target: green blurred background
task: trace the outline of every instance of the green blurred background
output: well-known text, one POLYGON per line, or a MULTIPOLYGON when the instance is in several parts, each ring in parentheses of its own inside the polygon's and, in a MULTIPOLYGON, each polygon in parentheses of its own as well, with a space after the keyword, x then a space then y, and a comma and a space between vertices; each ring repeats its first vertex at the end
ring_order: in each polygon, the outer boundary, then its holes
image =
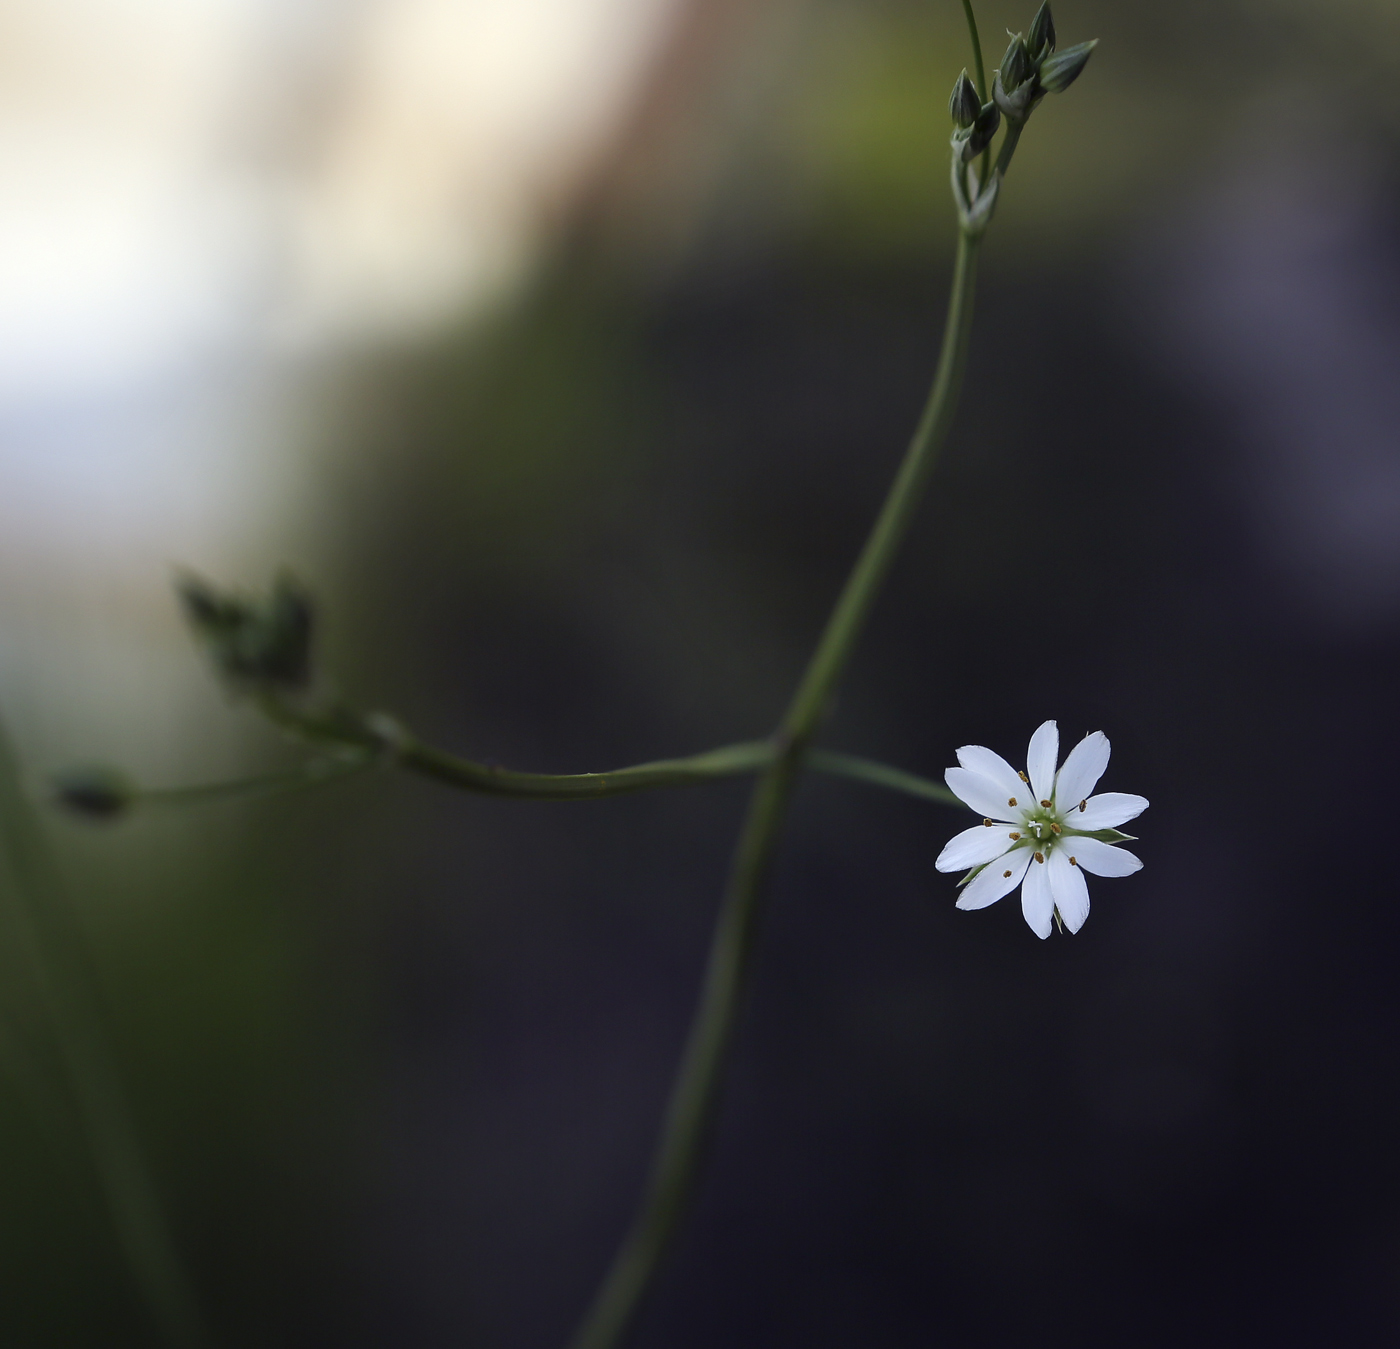
MULTIPOLYGON (((1396 208, 1400 7, 1390 3, 1063 3, 1061 41, 1102 40, 1084 78, 1031 122, 988 240, 965 404, 921 521, 854 666, 825 742, 936 777, 969 740, 1016 758, 1041 719, 1114 740, 1106 788, 1145 793, 1141 876, 1093 885, 1094 915, 1076 938, 1034 942, 1012 901, 966 916, 932 863, 957 814, 825 780, 805 787, 788 837, 710 1177, 636 1340, 640 1344, 1391 1344, 1400 1325, 1398 922, 1388 864, 1400 622, 1400 221, 1396 208)), ((947 92, 968 55, 956 0, 601 1, 590 29, 580 0, 509 7, 408 3, 101 7, 0 11, 12 50, 88 51, 90 31, 178 34, 125 66, 119 44, 74 61, 40 116, 19 56, 3 123, 19 205, 0 215, 18 316, 0 335, 14 375, 0 386, 5 711, 34 784, 70 760, 109 760, 162 785, 294 762, 298 751, 218 689, 180 628, 168 584, 176 563, 252 589, 290 562, 317 596, 325 684, 473 757, 554 772, 608 768, 767 733, 778 716, 916 419, 937 348, 955 231, 946 174, 947 92), (190 51, 228 52, 202 141, 159 160, 198 204, 151 228, 112 290, 42 239, 136 237, 155 209, 103 212, 154 174, 132 151, 187 104, 156 100, 118 153, 80 76, 104 70, 117 107, 190 51), (493 103, 474 42, 512 56, 493 103), (220 248, 175 267, 165 231, 220 248)), ((739 784, 581 805, 481 800, 382 773, 312 794, 93 826, 48 817, 143 1142, 218 1344, 558 1344, 584 1307, 634 1203, 684 1031, 744 794, 739 784)), ((0 1110, 0 1339, 18 1345, 159 1343, 116 1246, 32 990, 10 960, 0 1110)), ((979 4, 989 66, 1031 10, 979 4)))

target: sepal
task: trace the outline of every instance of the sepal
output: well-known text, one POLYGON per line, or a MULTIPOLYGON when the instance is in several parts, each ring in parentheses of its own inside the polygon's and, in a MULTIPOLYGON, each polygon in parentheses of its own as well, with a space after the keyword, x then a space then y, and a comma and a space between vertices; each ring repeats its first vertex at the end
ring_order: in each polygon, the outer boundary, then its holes
POLYGON ((1000 173, 994 170, 985 186, 978 186, 975 172, 970 166, 964 167, 955 151, 951 166, 951 185, 962 231, 970 238, 977 238, 985 231, 994 211, 1002 179, 1000 173), (966 183, 971 183, 975 195, 971 201, 968 197, 966 183))
POLYGON ((951 141, 956 155, 963 164, 969 163, 984 151, 995 135, 1000 125, 1001 114, 994 102, 990 102, 981 108, 972 124, 965 128, 953 131, 951 141))

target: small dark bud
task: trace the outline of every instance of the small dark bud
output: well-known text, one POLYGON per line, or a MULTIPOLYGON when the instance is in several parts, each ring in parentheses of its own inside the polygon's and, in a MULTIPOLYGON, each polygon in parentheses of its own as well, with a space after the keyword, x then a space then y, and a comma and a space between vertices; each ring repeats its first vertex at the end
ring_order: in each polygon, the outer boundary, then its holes
POLYGON ((953 144, 959 150, 962 163, 969 163, 984 151, 995 135, 1000 125, 1001 115, 995 103, 989 103, 981 108, 972 124, 966 129, 954 132, 953 144))
POLYGON ((949 103, 949 112, 955 124, 960 128, 966 129, 974 124, 981 110, 981 103, 965 68, 954 85, 949 103))
POLYGON ((1046 59, 1040 67, 1039 81, 1041 88, 1048 92, 1058 93, 1069 87, 1080 74, 1097 44, 1095 39, 1066 49, 1046 59))
POLYGON ((284 574, 278 578, 268 596, 256 602, 222 594, 200 578, 188 574, 177 581, 177 591, 186 617, 222 675, 237 688, 294 689, 305 687, 310 675, 310 655, 313 620, 311 602, 294 578, 284 574))
POLYGON ((1021 34, 1012 35, 1010 43, 1002 59, 999 70, 1003 87, 1008 94, 1013 94, 1035 74, 1034 65, 1025 41, 1021 34))
POLYGON ((1030 27, 1026 41, 1032 60, 1037 62, 1056 49, 1056 34, 1053 18, 1048 0, 1044 0, 1037 12, 1030 27))
POLYGON ((71 813, 95 820, 113 820, 126 813, 135 800, 136 791, 124 775, 113 769, 97 766, 69 770, 56 776, 53 781, 54 802, 71 813))

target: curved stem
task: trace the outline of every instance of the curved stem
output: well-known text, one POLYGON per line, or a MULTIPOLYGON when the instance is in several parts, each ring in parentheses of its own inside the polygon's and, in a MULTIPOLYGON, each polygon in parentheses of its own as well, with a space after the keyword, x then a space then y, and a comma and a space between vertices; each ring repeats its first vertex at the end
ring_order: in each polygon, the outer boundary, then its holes
POLYGON ((133 805, 172 808, 276 795, 317 787, 357 774, 375 766, 376 760, 365 753, 354 757, 312 759, 290 770, 272 772, 238 780, 173 787, 152 788, 138 787, 133 796, 133 805))
POLYGON ((711 945, 701 997, 675 1083, 641 1208, 575 1338, 571 1349, 613 1349, 622 1340, 658 1268, 690 1197, 717 1111, 724 1069, 752 962, 764 887, 799 767, 920 500, 955 411, 970 335, 978 241, 961 233, 943 342, 928 402, 880 514, 834 608, 782 723, 777 757, 761 772, 752 794, 711 945))
POLYGON ((803 766, 814 771, 859 781, 923 799, 967 809, 966 805, 944 785, 911 773, 862 757, 829 750, 810 749, 803 760, 803 766))

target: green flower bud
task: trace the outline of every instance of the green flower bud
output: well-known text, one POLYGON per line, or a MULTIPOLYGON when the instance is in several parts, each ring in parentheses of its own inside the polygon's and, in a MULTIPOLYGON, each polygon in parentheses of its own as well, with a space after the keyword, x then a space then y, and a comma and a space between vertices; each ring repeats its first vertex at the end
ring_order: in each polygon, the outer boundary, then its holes
POLYGON ((1097 39, 1071 47, 1047 58, 1040 67, 1039 80, 1041 88, 1048 92, 1058 93, 1070 86, 1082 71, 1097 44, 1097 39))
POLYGON ((1030 55, 1033 61, 1038 61, 1056 49, 1056 33, 1049 0, 1044 0, 1033 19, 1026 40, 1030 55))
POLYGON ((952 138, 954 148, 963 163, 969 163, 984 151, 995 135, 1000 125, 1001 115, 995 103, 989 103, 982 107, 969 127, 955 131, 952 138))
POLYGON ((965 68, 954 85, 949 103, 949 112, 954 122, 958 127, 966 129, 973 126, 981 110, 980 100, 965 68))
POLYGON ((284 574, 277 579, 269 596, 257 602, 221 594, 197 576, 185 575, 177 583, 177 592, 188 621, 207 648, 217 669, 231 684, 238 688, 291 689, 303 688, 309 679, 312 612, 310 600, 294 579, 284 574))
POLYGON ((999 72, 1004 90, 1009 94, 1013 94, 1035 74, 1034 65, 1024 38, 1018 33, 1011 37, 1010 43, 1001 61, 999 72))
POLYGON ((129 780, 115 769, 99 766, 89 766, 66 771, 55 776, 53 783, 53 798, 56 804, 73 814, 96 820, 113 820, 126 813, 135 800, 136 792, 129 780))

